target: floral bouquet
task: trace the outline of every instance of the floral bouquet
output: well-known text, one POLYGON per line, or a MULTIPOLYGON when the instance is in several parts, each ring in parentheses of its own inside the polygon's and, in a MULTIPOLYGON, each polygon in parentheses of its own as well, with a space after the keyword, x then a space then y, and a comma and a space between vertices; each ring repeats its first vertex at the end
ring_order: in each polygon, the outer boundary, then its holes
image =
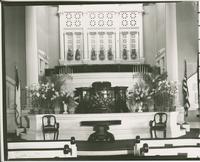
POLYGON ((94 93, 95 94, 91 96, 91 107, 97 109, 95 108, 99 109, 103 109, 105 108, 110 109, 111 112, 111 108, 114 104, 114 97, 113 97, 111 92, 109 91, 98 91, 94 93))
POLYGON ((156 88, 154 93, 157 94, 163 94, 165 93, 169 95, 169 96, 173 96, 177 93, 177 89, 176 82, 172 82, 165 80, 161 81, 159 81, 158 84, 157 88, 156 88))
MULTIPOLYGON (((147 85, 143 82, 138 82, 140 83, 136 83, 132 89, 128 91, 127 98, 128 96, 129 105, 133 105, 130 107, 134 106, 134 102, 137 106, 141 106, 141 108, 142 110, 144 105, 148 105, 152 98, 152 94, 148 85, 147 85)), ((139 108, 137 108, 136 110, 137 112, 139 108)), ((130 108, 128 109, 133 109, 134 108, 130 108)), ((130 110, 132 111, 134 110, 130 110)))
MULTIPOLYGON (((65 91, 61 90, 63 91, 60 91, 59 95, 60 95, 58 99, 58 102, 64 106, 65 103, 67 105, 68 113, 75 113, 77 105, 79 104, 75 101, 76 97, 74 97, 74 92, 65 91)), ((65 109, 64 112, 66 111, 65 109)))
POLYGON ((143 78, 144 78, 145 83, 149 86, 150 90, 150 94, 152 94, 152 99, 153 97, 154 103, 155 111, 172 111, 174 98, 177 92, 177 84, 176 82, 172 82, 167 80, 167 72, 160 74, 159 70, 157 67, 153 67, 151 73, 146 73, 143 78))
POLYGON ((134 99, 136 103, 141 102, 145 103, 146 102, 150 99, 151 99, 152 96, 151 96, 149 87, 143 83, 141 81, 140 83, 136 83, 135 87, 134 85, 134 90, 132 96, 134 99))
POLYGON ((53 108, 53 105, 58 98, 60 97, 59 93, 60 92, 56 90, 53 83, 52 84, 48 83, 43 83, 41 84, 36 84, 31 86, 30 89, 31 96, 32 102, 32 104, 34 107, 43 108, 48 111, 49 110, 53 108))
POLYGON ((154 89, 152 89, 152 93, 154 98, 155 108, 158 109, 158 108, 162 110, 163 111, 170 111, 170 108, 172 108, 175 96, 175 95, 177 92, 177 87, 176 82, 172 82, 165 80, 158 82, 158 86, 154 89))

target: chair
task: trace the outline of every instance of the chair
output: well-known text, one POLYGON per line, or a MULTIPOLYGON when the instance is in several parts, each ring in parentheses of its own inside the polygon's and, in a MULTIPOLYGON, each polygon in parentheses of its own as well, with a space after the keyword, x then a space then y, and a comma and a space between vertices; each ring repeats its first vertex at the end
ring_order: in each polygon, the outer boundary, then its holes
POLYGON ((154 120, 152 120, 149 122, 150 130, 150 134, 152 139, 153 137, 153 131, 156 139, 157 138, 156 131, 163 131, 163 135, 165 139, 166 137, 166 132, 167 124, 166 126, 167 122, 167 114, 165 113, 156 113, 154 116, 154 120))
POLYGON ((42 117, 42 128, 44 140, 45 140, 45 134, 48 133, 54 133, 54 137, 53 140, 58 140, 59 130, 59 123, 56 122, 56 117, 53 115, 46 115, 42 117))

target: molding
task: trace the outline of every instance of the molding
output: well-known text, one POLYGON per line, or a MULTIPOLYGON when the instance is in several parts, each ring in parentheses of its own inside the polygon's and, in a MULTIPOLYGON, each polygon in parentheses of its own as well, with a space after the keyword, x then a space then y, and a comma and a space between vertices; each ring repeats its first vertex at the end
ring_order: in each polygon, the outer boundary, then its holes
POLYGON ((7 75, 6 76, 6 82, 10 83, 15 86, 15 82, 16 83, 14 79, 13 79, 7 75))
POLYGON ((48 62, 49 58, 47 54, 42 50, 38 49, 38 57, 42 59, 46 62, 48 62))
POLYGON ((85 4, 81 5, 59 5, 58 12, 60 14, 62 14, 68 12, 87 12, 85 13, 92 12, 104 12, 108 11, 113 12, 132 11, 140 12, 144 12, 143 8, 143 4, 94 4, 86 5, 88 4, 85 4))
POLYGON ((159 60, 160 60, 160 58, 164 57, 166 54, 166 50, 167 49, 163 48, 162 49, 161 48, 155 56, 156 61, 159 60))

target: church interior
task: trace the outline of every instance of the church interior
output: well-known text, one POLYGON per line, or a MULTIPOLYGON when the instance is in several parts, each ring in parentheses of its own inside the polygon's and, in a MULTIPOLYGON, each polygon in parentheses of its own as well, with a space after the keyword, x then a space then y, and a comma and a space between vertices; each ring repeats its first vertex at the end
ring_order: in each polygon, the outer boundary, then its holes
POLYGON ((5 160, 67 160, 97 160, 174 159, 198 159, 200 150, 200 99, 199 74, 200 69, 199 56, 200 7, 197 1, 179 1, 181 2, 109 3, 52 3, 36 4, 22 3, 2 3, 2 26, 3 82, 3 122, 4 156, 5 160))

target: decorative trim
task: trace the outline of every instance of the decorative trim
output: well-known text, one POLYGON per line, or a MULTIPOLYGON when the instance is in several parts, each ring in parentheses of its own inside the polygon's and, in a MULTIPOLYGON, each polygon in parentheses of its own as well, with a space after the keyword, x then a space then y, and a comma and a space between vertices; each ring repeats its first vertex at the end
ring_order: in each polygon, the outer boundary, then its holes
POLYGON ((48 59, 49 59, 45 52, 42 50, 38 49, 38 54, 39 58, 40 58, 44 61, 48 63, 48 59))
POLYGON ((7 75, 6 76, 6 82, 8 82, 12 84, 14 86, 15 86, 15 82, 16 83, 14 79, 13 79, 7 75))
POLYGON ((123 64, 119 65, 111 65, 107 64, 109 65, 80 65, 66 66, 74 72, 72 73, 85 73, 102 72, 140 72, 142 73, 147 72, 151 72, 151 66, 147 64, 129 65, 125 65, 127 64, 121 65, 123 64))

